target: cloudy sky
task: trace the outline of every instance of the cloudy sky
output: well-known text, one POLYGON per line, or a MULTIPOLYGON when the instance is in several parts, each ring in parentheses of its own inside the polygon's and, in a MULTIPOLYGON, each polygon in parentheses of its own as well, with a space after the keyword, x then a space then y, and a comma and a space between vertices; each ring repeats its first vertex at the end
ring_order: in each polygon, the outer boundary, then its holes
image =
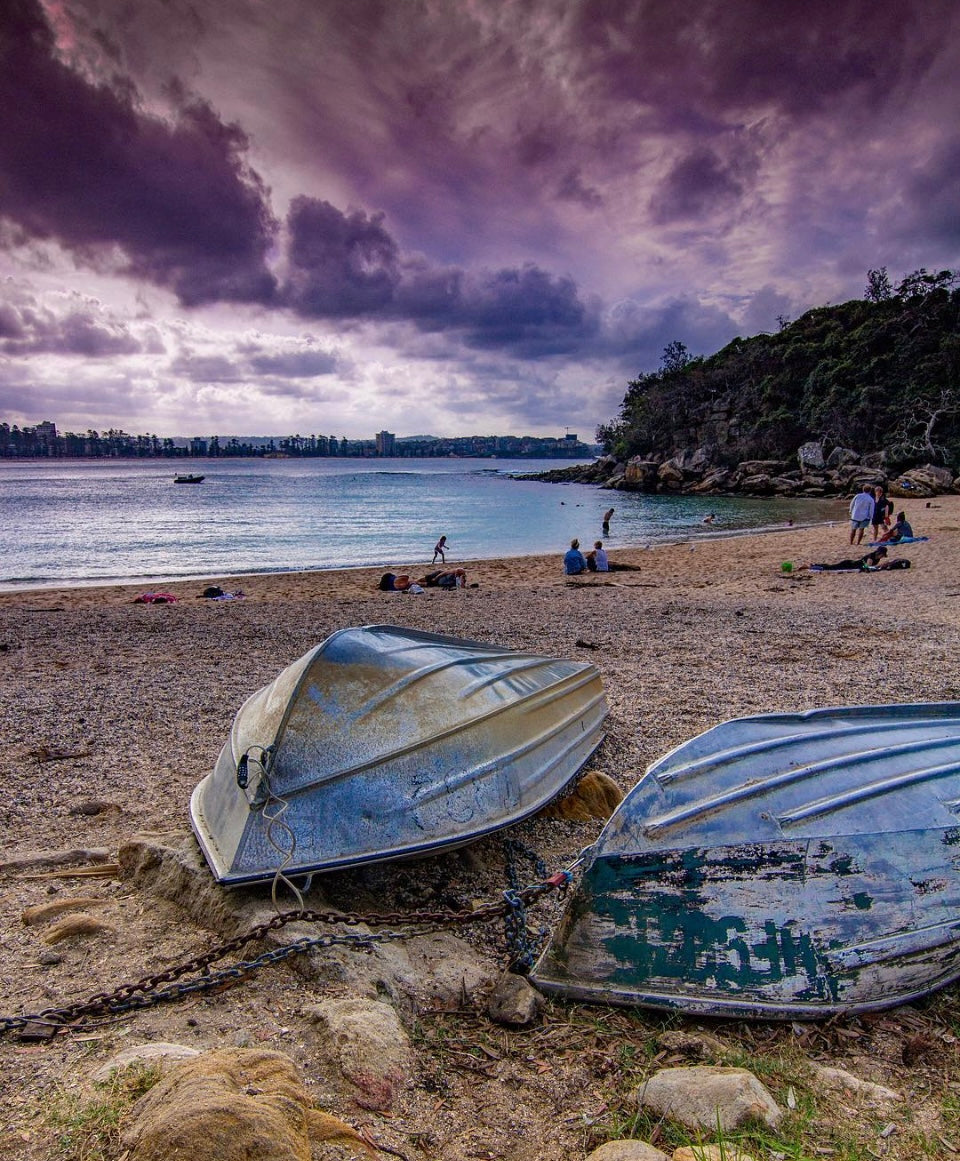
POLYGON ((328 0, 2 0, 0 21, 0 420, 169 435, 317 433, 367 437, 382 428, 404 434, 581 434, 614 417, 629 378, 657 367, 665 344, 680 339, 693 353, 710 353, 733 337, 777 328, 777 317, 862 295, 867 268, 886 265, 895 281, 914 268, 960 267, 960 7, 955 0, 328 0))

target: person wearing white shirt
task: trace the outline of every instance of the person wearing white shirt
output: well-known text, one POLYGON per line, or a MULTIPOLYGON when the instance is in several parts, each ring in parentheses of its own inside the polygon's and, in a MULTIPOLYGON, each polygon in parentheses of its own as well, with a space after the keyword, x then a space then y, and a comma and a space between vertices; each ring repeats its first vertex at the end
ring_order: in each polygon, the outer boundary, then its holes
POLYGON ((875 503, 873 489, 870 485, 865 485, 861 491, 855 495, 851 501, 849 511, 851 524, 850 533, 850 544, 861 544, 866 528, 870 526, 873 519, 875 503))

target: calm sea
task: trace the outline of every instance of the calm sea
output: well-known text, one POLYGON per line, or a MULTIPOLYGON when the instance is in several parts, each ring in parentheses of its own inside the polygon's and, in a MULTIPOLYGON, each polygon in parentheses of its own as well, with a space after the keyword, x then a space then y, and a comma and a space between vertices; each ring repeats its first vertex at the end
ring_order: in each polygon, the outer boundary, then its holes
POLYGON ((605 543, 611 549, 700 536, 845 518, 845 505, 836 501, 672 497, 619 493, 584 485, 561 485, 515 480, 514 474, 562 466, 558 461, 358 459, 234 460, 25 462, 0 461, 0 590, 66 585, 141 582, 357 566, 418 566, 432 560, 433 545, 441 534, 448 536, 448 562, 564 551, 574 535, 587 547, 601 535, 602 513, 610 506, 617 508, 605 543), (175 471, 203 473, 203 484, 174 484, 175 471), (712 511, 716 524, 706 530, 702 518, 712 511))

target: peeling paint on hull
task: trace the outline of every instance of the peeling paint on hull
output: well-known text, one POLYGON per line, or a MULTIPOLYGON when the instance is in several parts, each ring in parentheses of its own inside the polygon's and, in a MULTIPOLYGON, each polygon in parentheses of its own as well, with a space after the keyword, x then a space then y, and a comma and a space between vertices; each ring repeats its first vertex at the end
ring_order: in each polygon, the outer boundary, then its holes
POLYGON ((729 722, 682 746, 654 764, 611 819, 590 855, 580 884, 531 978, 541 989, 581 1000, 672 1009, 705 1015, 802 1019, 892 1006, 913 999, 960 978, 960 705, 950 704, 829 709, 803 715, 768 715, 729 722))

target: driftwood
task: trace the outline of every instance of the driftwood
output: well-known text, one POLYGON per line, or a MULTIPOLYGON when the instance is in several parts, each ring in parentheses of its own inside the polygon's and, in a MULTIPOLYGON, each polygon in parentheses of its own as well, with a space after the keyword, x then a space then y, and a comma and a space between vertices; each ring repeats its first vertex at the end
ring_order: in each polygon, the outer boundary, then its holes
POLYGON ((105 863, 92 866, 62 869, 58 870, 24 875, 22 877, 26 880, 64 878, 118 878, 120 874, 120 863, 105 863))
POLYGON ((65 939, 80 935, 95 935, 103 933, 112 933, 115 929, 109 924, 91 915, 84 913, 79 913, 64 916, 51 925, 41 938, 45 944, 52 945, 65 939))
POLYGON ((65 913, 84 910, 91 907, 105 906, 110 901, 93 897, 78 897, 72 899, 58 900, 26 908, 22 913, 21 917, 24 924, 31 926, 37 925, 58 917, 65 913))
POLYGON ((0 863, 0 873, 20 870, 31 867, 60 866, 81 863, 105 863, 110 857, 110 851, 105 848, 77 848, 59 851, 33 852, 0 863))
POLYGON ((92 751, 89 747, 83 750, 73 751, 55 749, 41 744, 39 747, 29 752, 30 756, 36 759, 39 765, 47 762, 65 760, 90 756, 92 751))

